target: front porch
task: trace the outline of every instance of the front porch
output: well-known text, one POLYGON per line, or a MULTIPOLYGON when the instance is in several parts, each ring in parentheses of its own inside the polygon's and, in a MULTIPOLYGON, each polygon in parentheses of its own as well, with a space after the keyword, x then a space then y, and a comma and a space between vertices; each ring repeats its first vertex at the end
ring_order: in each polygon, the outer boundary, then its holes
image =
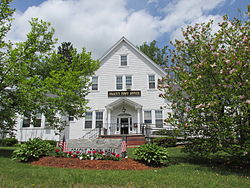
POLYGON ((155 128, 155 126, 146 124, 133 124, 134 128, 128 125, 116 124, 110 124, 112 125, 107 125, 102 127, 93 129, 87 132, 82 138, 91 139, 101 137, 107 137, 131 136, 142 135, 146 137, 150 137, 154 131, 156 131, 161 129, 163 128, 155 128), (106 128, 104 127, 110 127, 110 131, 106 128))

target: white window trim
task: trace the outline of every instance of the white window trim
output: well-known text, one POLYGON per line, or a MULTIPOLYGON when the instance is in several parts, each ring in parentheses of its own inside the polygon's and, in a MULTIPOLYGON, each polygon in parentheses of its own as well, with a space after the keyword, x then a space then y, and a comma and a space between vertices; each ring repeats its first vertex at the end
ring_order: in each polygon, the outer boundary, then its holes
POLYGON ((129 76, 131 77, 131 88, 130 88, 132 91, 134 81, 133 80, 133 75, 129 74, 130 75, 124 75, 124 78, 125 84, 124 84, 126 91, 127 89, 126 77, 129 76))
POLYGON ((102 117, 103 115, 102 120, 103 126, 104 128, 104 110, 95 110, 95 129, 96 127, 96 120, 97 122, 96 113, 98 112, 102 112, 102 117))
POLYGON ((164 114, 164 111, 161 109, 158 109, 154 110, 154 112, 155 116, 154 114, 155 118, 154 116, 155 124, 156 127, 156 120, 160 120, 161 119, 157 119, 156 116, 156 111, 161 111, 162 115, 162 119, 161 117, 162 123, 163 128, 164 126, 164 116, 163 118, 164 114))
POLYGON ((120 91, 122 91, 124 88, 124 75, 115 75, 115 90, 120 91), (121 89, 117 89, 117 77, 122 77, 122 88, 121 89))
POLYGON ((143 109, 143 123, 145 123, 145 111, 150 111, 151 113, 151 123, 147 123, 149 124, 153 124, 154 119, 153 114, 153 110, 151 109, 143 109))
POLYGON ((125 68, 129 67, 129 57, 128 53, 124 54, 120 54, 119 57, 119 67, 121 68, 125 68), (127 65, 126 66, 122 65, 121 64, 121 56, 127 56, 127 65))
POLYGON ((100 81, 100 77, 97 75, 95 75, 91 77, 91 92, 99 92, 100 85, 99 81, 100 83, 99 79, 100 81), (93 77, 97 77, 97 90, 93 90, 92 87, 92 79, 93 77))
POLYGON ((84 116, 84 122, 83 129, 85 130, 89 130, 93 129, 94 125, 93 126, 93 121, 95 117, 94 118, 95 114, 94 111, 85 111, 87 112, 91 112, 92 113, 92 117, 91 121, 92 123, 91 124, 91 128, 87 128, 85 127, 86 119, 84 116))
POLYGON ((156 74, 147 74, 147 86, 148 90, 153 91, 157 90, 158 86, 158 82, 157 81, 156 82, 157 78, 156 74), (149 88, 149 76, 154 76, 155 80, 155 88, 149 88))

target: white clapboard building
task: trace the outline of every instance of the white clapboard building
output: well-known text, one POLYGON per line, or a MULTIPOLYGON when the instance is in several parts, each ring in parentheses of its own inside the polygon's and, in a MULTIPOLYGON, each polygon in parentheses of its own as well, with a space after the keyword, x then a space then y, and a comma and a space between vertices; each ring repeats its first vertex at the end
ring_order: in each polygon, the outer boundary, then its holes
MULTIPOLYGON (((88 106, 91 108, 86 113, 84 118, 77 119, 69 116, 69 124, 63 133, 67 139, 88 138, 92 138, 101 136, 130 135, 142 135, 149 134, 153 131, 169 127, 163 123, 169 109, 162 109, 161 107, 166 105, 166 101, 159 97, 160 92, 157 88, 158 84, 158 80, 166 74, 161 68, 152 61, 134 45, 124 37, 123 37, 115 44, 99 59, 101 63, 100 67, 92 78, 92 85, 89 93, 87 97, 89 101, 88 106)), ((42 115, 37 117, 36 123, 32 123, 24 118, 19 118, 17 122, 17 132, 16 136, 19 141, 25 141, 31 138, 38 137, 49 140, 59 140, 59 135, 55 136, 55 131, 45 127, 46 118, 42 115)))

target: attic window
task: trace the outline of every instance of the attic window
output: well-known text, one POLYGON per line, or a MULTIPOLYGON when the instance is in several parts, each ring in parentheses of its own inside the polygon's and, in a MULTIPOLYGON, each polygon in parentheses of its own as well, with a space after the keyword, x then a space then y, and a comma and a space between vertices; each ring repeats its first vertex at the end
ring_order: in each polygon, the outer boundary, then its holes
POLYGON ((121 66, 127 66, 127 55, 121 55, 121 66))

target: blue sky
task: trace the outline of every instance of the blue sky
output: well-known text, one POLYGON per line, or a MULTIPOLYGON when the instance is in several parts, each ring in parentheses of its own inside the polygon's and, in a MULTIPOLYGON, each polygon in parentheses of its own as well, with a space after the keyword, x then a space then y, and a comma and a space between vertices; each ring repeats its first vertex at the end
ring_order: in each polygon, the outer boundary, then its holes
MULTIPOLYGON (((149 42, 153 40, 157 40, 160 47, 165 45, 169 45, 169 41, 177 38, 181 38, 181 28, 191 25, 198 22, 206 22, 211 18, 216 23, 221 22, 221 16, 227 14, 231 18, 239 15, 238 8, 245 12, 247 9, 248 0, 14 0, 12 7, 16 8, 15 19, 13 23, 13 28, 9 34, 8 38, 15 41, 20 41, 25 40, 26 33, 30 30, 28 22, 33 16, 51 22, 56 31, 55 35, 59 40, 59 42, 70 41, 78 48, 86 47, 88 51, 92 51, 94 57, 98 58, 112 45, 123 36, 127 38, 136 45, 140 45, 145 41, 149 42)), ((216 29, 217 25, 215 23, 214 28, 216 29)))

